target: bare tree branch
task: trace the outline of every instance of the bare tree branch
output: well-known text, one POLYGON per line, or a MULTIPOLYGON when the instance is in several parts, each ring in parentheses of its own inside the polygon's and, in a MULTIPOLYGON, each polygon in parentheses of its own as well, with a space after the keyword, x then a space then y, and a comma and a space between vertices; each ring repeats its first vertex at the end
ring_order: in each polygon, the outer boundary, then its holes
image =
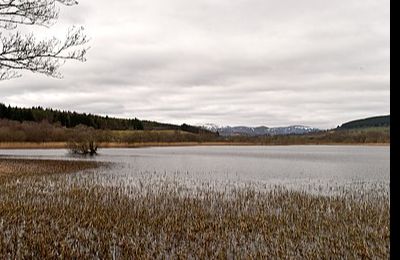
POLYGON ((56 3, 60 3, 69 6, 77 4, 78 2, 74 0, 0 0, 0 27, 7 29, 14 29, 20 24, 33 25, 37 25, 50 26, 54 21, 58 19, 59 10, 56 5, 56 3))
POLYGON ((83 27, 74 27, 68 31, 66 38, 62 41, 55 38, 48 40, 42 40, 38 41, 33 34, 26 35, 22 35, 15 29, 20 25, 30 25, 51 26, 58 17, 59 10, 56 5, 58 3, 68 6, 77 4, 76 0, 0 0, 0 26, 4 31, 0 33, 0 80, 14 78, 20 76, 19 71, 25 70, 43 74, 54 77, 61 77, 59 70, 60 66, 64 64, 66 60, 72 60, 85 61, 85 55, 88 49, 87 45, 88 39, 83 32, 83 27))

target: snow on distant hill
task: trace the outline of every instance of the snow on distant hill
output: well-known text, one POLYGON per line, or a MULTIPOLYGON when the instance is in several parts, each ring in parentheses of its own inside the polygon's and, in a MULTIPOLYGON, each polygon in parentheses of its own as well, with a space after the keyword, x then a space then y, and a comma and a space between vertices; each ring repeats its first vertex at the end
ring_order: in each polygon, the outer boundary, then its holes
POLYGON ((222 136, 235 136, 240 135, 251 136, 274 135, 302 134, 314 132, 319 131, 319 129, 307 126, 297 125, 290 126, 286 127, 274 127, 270 128, 265 126, 255 127, 237 126, 233 127, 229 126, 219 126, 215 124, 205 124, 199 126, 203 128, 213 132, 218 132, 222 136))

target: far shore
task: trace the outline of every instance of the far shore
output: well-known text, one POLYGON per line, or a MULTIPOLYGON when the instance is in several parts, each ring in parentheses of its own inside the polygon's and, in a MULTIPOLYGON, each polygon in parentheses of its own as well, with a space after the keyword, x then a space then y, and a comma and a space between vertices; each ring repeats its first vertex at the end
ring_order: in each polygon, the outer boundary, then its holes
MULTIPOLYGON (((123 143, 112 142, 108 143, 99 143, 99 148, 132 148, 155 147, 169 147, 192 146, 280 146, 303 145, 350 145, 373 146, 390 146, 390 143, 323 143, 309 143, 277 144, 264 144, 258 143, 236 142, 165 142, 129 143, 123 143)), ((0 142, 0 149, 67 149, 67 142, 39 142, 41 143, 33 142, 0 142)))

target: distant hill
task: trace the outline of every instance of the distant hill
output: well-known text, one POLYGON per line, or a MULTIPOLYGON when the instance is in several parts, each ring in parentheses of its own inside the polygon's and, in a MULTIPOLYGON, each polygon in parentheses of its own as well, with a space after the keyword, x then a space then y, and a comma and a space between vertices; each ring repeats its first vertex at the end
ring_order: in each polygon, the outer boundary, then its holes
POLYGON ((229 126, 219 126, 211 124, 207 124, 202 126, 203 128, 214 132, 218 132, 222 136, 267 136, 284 135, 299 134, 303 134, 315 132, 319 131, 319 129, 306 126, 298 125, 283 127, 274 127, 270 128, 265 126, 255 127, 237 126, 233 127, 229 126))
POLYGON ((338 127, 339 130, 363 128, 376 127, 390 127, 390 115, 385 115, 387 116, 379 116, 362 119, 347 122, 338 127))
POLYGON ((213 132, 202 129, 202 128, 185 124, 179 125, 167 124, 151 121, 140 120, 136 118, 126 119, 95 115, 91 114, 57 110, 49 108, 36 107, 28 108, 23 108, 7 106, 1 103, 0 104, 0 119, 4 119, 22 122, 34 122, 39 123, 43 121, 46 121, 51 124, 58 124, 67 128, 72 128, 80 125, 84 125, 95 129, 112 130, 179 130, 198 134, 203 133, 215 135, 213 132))

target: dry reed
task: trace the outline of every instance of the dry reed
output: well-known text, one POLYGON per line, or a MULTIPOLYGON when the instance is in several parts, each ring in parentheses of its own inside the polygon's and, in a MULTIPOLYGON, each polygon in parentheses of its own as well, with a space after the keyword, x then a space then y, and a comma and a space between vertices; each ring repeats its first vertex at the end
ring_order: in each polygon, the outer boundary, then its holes
POLYGON ((16 161, 8 161, 12 169, 22 172, 14 179, 9 169, 0 171, 7 172, 2 178, 9 181, 0 182, 0 259, 23 259, 27 258, 46 259, 62 258, 93 259, 158 259, 163 258, 184 259, 223 258, 316 259, 341 258, 349 259, 366 258, 389 258, 389 201, 387 196, 367 196, 356 199, 350 194, 323 196, 288 190, 282 187, 261 191, 250 187, 235 189, 229 192, 219 191, 209 187, 190 192, 190 188, 165 180, 157 183, 144 182, 137 186, 105 185, 89 180, 97 174, 90 162, 80 162, 59 167, 51 161, 38 162, 45 170, 30 167, 36 162, 26 161, 18 169, 16 161), (87 169, 85 173, 73 175, 67 173, 87 169))

